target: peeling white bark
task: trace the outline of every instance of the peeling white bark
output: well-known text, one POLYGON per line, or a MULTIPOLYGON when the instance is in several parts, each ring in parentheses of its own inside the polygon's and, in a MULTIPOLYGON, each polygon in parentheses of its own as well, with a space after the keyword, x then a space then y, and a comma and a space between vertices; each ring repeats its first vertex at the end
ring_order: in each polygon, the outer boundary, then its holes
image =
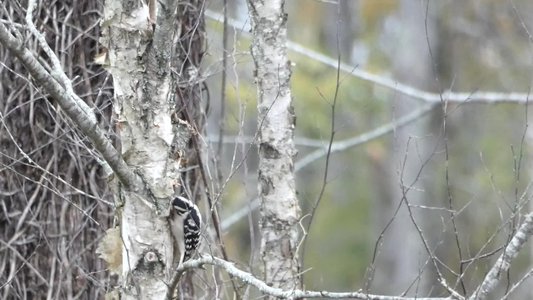
POLYGON ((172 274, 173 252, 173 245, 168 222, 169 202, 180 182, 180 154, 178 145, 184 145, 190 135, 185 126, 177 127, 172 118, 175 107, 170 66, 170 60, 176 28, 175 23, 177 0, 160 1, 156 20, 149 20, 148 6, 139 1, 137 8, 131 5, 136 1, 118 0, 106 0, 104 10, 104 18, 101 25, 103 32, 102 44, 108 48, 109 60, 108 69, 113 76, 115 96, 114 111, 122 145, 121 152, 128 165, 143 179, 144 187, 139 191, 130 191, 118 188, 116 196, 121 216, 121 234, 124 245, 122 271, 122 299, 161 299, 165 297, 172 274), (151 21, 155 21, 156 25, 154 30, 151 21))
POLYGON ((251 49, 256 68, 256 79, 258 86, 258 102, 259 158, 259 192, 261 200, 261 257, 264 268, 265 281, 268 285, 284 289, 297 289, 300 285, 297 246, 299 242, 299 228, 300 210, 295 191, 294 166, 293 160, 296 154, 293 138, 295 121, 290 88, 290 63, 287 57, 286 46, 286 15, 284 11, 284 1, 277 0, 271 1, 249 0, 248 4, 252 23, 253 41, 251 49))

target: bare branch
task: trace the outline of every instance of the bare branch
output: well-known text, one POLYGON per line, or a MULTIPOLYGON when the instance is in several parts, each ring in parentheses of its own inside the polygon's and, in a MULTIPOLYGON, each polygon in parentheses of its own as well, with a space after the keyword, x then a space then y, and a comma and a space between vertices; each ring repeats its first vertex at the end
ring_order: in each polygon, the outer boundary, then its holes
MULTIPOLYGON (((304 262, 305 256, 306 246, 312 227, 316 212, 323 198, 326 189, 328 178, 328 174, 333 143, 336 132, 335 122, 336 118, 336 109, 341 82, 340 75, 341 69, 340 71, 341 58, 339 37, 340 23, 340 4, 337 4, 337 17, 339 18, 337 21, 337 34, 336 38, 338 55, 337 59, 336 80, 335 90, 333 97, 333 101, 330 106, 330 136, 325 156, 325 164, 321 187, 317 198, 310 212, 308 224, 301 242, 301 262, 302 266, 305 266, 304 262)), ((320 95, 325 99, 319 90, 320 95)))
POLYGON ((258 279, 252 274, 239 269, 234 264, 213 256, 207 255, 203 255, 198 259, 188 261, 179 266, 176 272, 180 274, 186 269, 200 268, 206 264, 213 265, 222 268, 228 273, 239 279, 245 283, 253 286, 262 292, 268 295, 284 299, 317 298, 344 299, 349 298, 355 299, 376 300, 433 300, 456 299, 452 297, 437 297, 433 298, 413 297, 402 297, 379 295, 368 294, 360 292, 341 292, 319 291, 306 291, 297 289, 291 290, 284 290, 267 285, 264 281, 258 279))
MULTIPOLYGON (((369 132, 338 142, 334 142, 331 146, 331 154, 349 149, 376 139, 397 129, 407 125, 421 117, 436 107, 436 104, 428 104, 407 115, 402 117, 395 121, 381 126, 369 132)), ((255 198, 249 205, 243 207, 228 217, 224 219, 221 225, 223 230, 226 230, 236 223, 241 219, 247 215, 249 211, 252 211, 258 208, 260 203, 259 198, 255 198)), ((329 146, 326 144, 320 149, 318 149, 304 157, 295 163, 295 172, 297 172, 313 162, 327 155, 329 146)))
POLYGON ((65 90, 46 70, 38 61, 32 53, 26 48, 21 41, 12 35, 4 25, 0 22, 0 42, 16 56, 24 65, 37 82, 41 84, 45 91, 49 93, 59 104, 64 111, 90 140, 113 170, 121 182, 128 187, 135 188, 139 186, 139 178, 132 172, 119 153, 112 145, 110 141, 96 124, 87 117, 87 113, 79 106, 73 98, 69 96, 65 90))
MULTIPOLYGON (((331 147, 331 153, 343 151, 370 141, 389 133, 400 127, 404 126, 416 120, 432 110, 436 106, 428 104, 401 118, 396 121, 381 126, 367 133, 348 139, 338 142, 333 143, 331 147)), ((324 156, 328 153, 328 148, 324 147, 315 151, 299 160, 295 165, 295 170, 298 171, 311 163, 324 156)))
POLYGON ((489 293, 493 291, 499 282, 501 275, 509 270, 511 262, 518 254, 524 246, 529 237, 533 234, 533 213, 526 214, 526 216, 524 221, 509 243, 505 248, 503 252, 491 269, 481 284, 469 299, 472 300, 481 300, 486 298, 489 293))
MULTIPOLYGON (((492 104, 497 103, 528 103, 529 93, 505 93, 485 91, 479 91, 472 93, 466 93, 447 91, 440 93, 435 93, 424 91, 402 83, 390 78, 374 74, 360 69, 356 69, 351 65, 342 62, 338 67, 337 59, 312 50, 294 42, 288 41, 287 48, 297 53, 336 69, 340 67, 340 70, 362 80, 370 82, 376 85, 381 86, 410 97, 432 103, 439 103, 442 101, 492 104)), ((236 30, 238 30, 244 34, 249 34, 249 24, 230 18, 227 23, 236 30)), ((220 22, 224 18, 218 13, 206 9, 205 15, 214 20, 220 22)))
POLYGON ((505 300, 509 299, 510 295, 520 286, 528 279, 533 275, 533 269, 531 269, 519 280, 511 287, 507 293, 503 296, 501 300, 505 300))
POLYGON ((96 118, 93 111, 90 108, 79 96, 74 93, 71 82, 65 74, 63 70, 60 62, 58 58, 53 51, 49 46, 46 41, 45 37, 37 30, 32 20, 32 15, 34 10, 37 3, 36 0, 29 0, 26 15, 26 22, 31 33, 35 36, 41 47, 46 54, 49 58, 52 64, 52 71, 51 75, 63 85, 66 90, 66 95, 72 99, 87 115, 91 122, 96 123, 96 118))

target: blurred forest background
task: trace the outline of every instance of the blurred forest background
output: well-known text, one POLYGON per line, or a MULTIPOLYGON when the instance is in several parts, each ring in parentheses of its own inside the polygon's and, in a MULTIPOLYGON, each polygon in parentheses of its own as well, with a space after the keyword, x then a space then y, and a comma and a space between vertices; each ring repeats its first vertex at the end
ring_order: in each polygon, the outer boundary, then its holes
MULTIPOLYGON (((356 77, 358 69, 432 93, 488 91, 529 94, 533 80, 533 2, 526 0, 423 1, 419 0, 292 0, 287 2, 290 57, 293 63, 292 90, 297 121, 296 175, 305 228, 324 182, 326 155, 303 163, 307 155, 327 148, 332 131, 331 107, 337 87, 334 145, 346 148, 331 154, 325 192, 320 202, 302 254, 306 289, 338 291, 359 290, 388 295, 448 295, 435 280, 436 272, 421 235, 440 264, 442 274, 456 291, 470 294, 486 274, 518 226, 522 212, 530 210, 531 156, 533 144, 526 105, 514 103, 470 103, 468 96, 458 101, 428 106, 428 102, 356 77), (390 122, 399 122, 402 117, 419 113, 412 122, 362 144, 349 142, 390 122), (337 59, 348 66, 337 82, 337 59)), ((111 198, 93 155, 66 119, 61 119, 32 87, 32 82, 12 74, 27 74, 5 49, 0 48, 1 71, 0 132, 0 232, 0 270, 12 270, 8 273, 0 272, 0 287, 5 282, 38 286, 49 284, 33 268, 48 266, 88 300, 102 296, 108 276, 102 261, 94 258, 95 244, 112 222, 111 198), (37 168, 20 154, 14 140, 42 167, 37 168), (31 269, 25 273, 9 266, 13 256, 23 262, 20 267, 31 269)), ((228 0, 228 49, 223 49, 222 1, 205 1, 207 44, 202 72, 210 89, 207 135, 208 159, 216 153, 222 135, 222 161, 210 165, 212 174, 220 173, 222 191, 221 212, 229 258, 254 270, 258 247, 257 212, 239 214, 255 207, 257 192, 257 150, 252 142, 257 128, 256 103, 247 9, 245 1, 228 0), (222 72, 227 74, 226 86, 222 87, 222 72), (221 60, 225 52, 227 56, 226 70, 221 60)), ((49 44, 57 51, 80 96, 99 111, 99 123, 114 136, 109 117, 111 91, 109 75, 91 61, 98 50, 99 1, 51 1, 50 5, 39 6, 41 30, 48 31, 49 44)), ((495 299, 502 297, 513 283, 532 270, 533 250, 530 246, 514 262, 495 299)), ((16 0, 0 9, 0 17, 24 15, 16 0)), ((527 281, 509 297, 513 299, 532 299, 533 294, 527 281)))
MULTIPOLYGON (((454 273, 466 272, 457 289, 471 292, 496 258, 493 252, 505 244, 518 221, 516 212, 529 206, 523 201, 529 199, 531 138, 526 132, 528 121, 526 105, 518 104, 470 104, 466 96, 462 101, 448 104, 446 118, 440 105, 406 127, 398 128, 392 133, 331 155, 326 190, 316 215, 304 254, 305 287, 309 289, 355 290, 367 288, 374 292, 396 295, 408 290, 410 294, 424 295, 428 292, 438 295, 443 291, 434 280, 431 262, 427 262, 427 253, 405 205, 394 215, 402 197, 402 187, 413 185, 407 195, 416 221, 439 260, 450 268, 443 275, 453 283, 458 279, 454 273), (382 239, 377 239, 392 219, 382 239), (373 267, 374 279, 369 283, 373 267)), ((452 1, 376 0, 320 1, 287 1, 289 38, 294 44, 288 54, 294 64, 292 82, 297 127, 296 143, 299 153, 296 160, 298 191, 304 215, 310 213, 323 183, 325 156, 298 170, 298 161, 314 151, 327 147, 331 133, 331 108, 336 86, 336 62, 338 58, 352 70, 361 69, 425 91, 436 93, 448 91, 469 93, 488 91, 529 93, 533 77, 533 3, 529 1, 452 1), (329 65, 316 60, 316 52, 334 60, 329 65)), ((236 21, 229 34, 230 48, 227 92, 225 154, 222 164, 225 175, 234 155, 237 162, 246 154, 247 146, 232 143, 252 139, 255 132, 255 88, 252 75, 253 63, 248 51, 250 42, 246 3, 242 1, 230 1, 229 15, 236 21)), ((345 142, 424 108, 425 102, 360 79, 349 72, 341 72, 335 119, 335 142, 345 142)), ((220 104, 219 98, 222 20, 219 6, 212 2, 208 7, 208 53, 212 63, 205 64, 211 90, 210 140, 217 140, 220 104)), ((246 164, 228 184, 224 193, 223 218, 232 215, 256 196, 255 151, 247 156, 246 164)), ((250 221, 246 217, 226 231, 231 257, 240 257, 243 263, 249 261, 250 221)), ((516 280, 529 270, 533 254, 523 253, 509 275, 509 280, 516 280)), ((531 290, 524 288, 513 295, 514 299, 532 298, 531 290)))

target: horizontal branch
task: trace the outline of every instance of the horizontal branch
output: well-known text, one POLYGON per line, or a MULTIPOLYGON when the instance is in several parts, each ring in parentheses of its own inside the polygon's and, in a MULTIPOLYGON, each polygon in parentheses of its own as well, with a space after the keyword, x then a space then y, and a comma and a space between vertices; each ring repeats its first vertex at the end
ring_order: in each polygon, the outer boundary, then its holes
MULTIPOLYGON (((378 138, 392 132, 397 129, 401 128, 413 122, 422 117, 436 107, 436 104, 428 104, 418 109, 413 112, 394 121, 383 125, 373 130, 346 140, 335 142, 331 145, 331 153, 340 152, 363 144, 378 138)), ((260 202, 259 198, 254 198, 249 204, 245 205, 237 211, 228 217, 224 219, 221 225, 223 230, 226 230, 243 218, 251 211, 253 211, 259 207, 260 202)), ((295 171, 297 172, 314 162, 328 154, 328 145, 324 144, 321 148, 314 151, 296 162, 295 167, 295 171)))
MULTIPOLYGON (((506 93, 483 91, 479 91, 471 93, 466 93, 446 91, 441 94, 424 91, 408 85, 399 82, 393 79, 368 72, 345 63, 338 64, 338 59, 330 57, 305 47, 297 43, 288 41, 287 48, 297 53, 324 64, 335 69, 340 68, 340 70, 357 78, 394 91, 406 96, 432 103, 437 103, 442 101, 457 102, 493 104, 498 103, 529 103, 529 93, 506 93)), ((250 35, 250 24, 229 17, 228 23, 235 30, 250 35)), ((224 19, 222 14, 207 9, 204 15, 218 22, 222 22, 224 19)))
POLYGON ((139 187, 139 178, 129 167, 125 162, 120 154, 113 146, 102 130, 98 126, 89 116, 87 112, 78 105, 75 100, 70 97, 66 91, 38 61, 30 51, 24 45, 22 41, 12 35, 5 26, 4 24, 0 23, 0 42, 18 58, 24 65, 33 77, 59 104, 62 109, 67 115, 80 129, 89 139, 112 169, 120 181, 127 187, 135 188, 139 187))
POLYGON ((202 255, 201 258, 195 260, 191 260, 184 263, 176 270, 180 273, 188 269, 199 268, 205 265, 213 265, 222 268, 228 273, 247 284, 255 287, 263 293, 276 297, 284 299, 317 298, 346 299, 347 298, 355 299, 376 300, 433 300, 454 299, 450 297, 441 298, 437 297, 433 298, 413 297, 401 297, 369 294, 361 292, 338 292, 322 291, 288 290, 284 290, 267 285, 264 281, 258 279, 252 274, 239 269, 233 264, 222 259, 208 255, 202 255))

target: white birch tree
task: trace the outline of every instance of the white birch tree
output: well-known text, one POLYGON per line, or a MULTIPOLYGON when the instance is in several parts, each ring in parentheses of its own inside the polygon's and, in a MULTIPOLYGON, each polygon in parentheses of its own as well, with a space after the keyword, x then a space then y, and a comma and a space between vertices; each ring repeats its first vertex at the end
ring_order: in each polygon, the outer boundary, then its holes
POLYGON ((121 139, 121 153, 128 165, 143 180, 141 185, 126 188, 120 181, 115 193, 116 205, 120 218, 121 238, 123 242, 122 265, 122 299, 163 299, 167 293, 168 286, 172 273, 174 248, 167 219, 169 212, 169 203, 180 183, 180 152, 188 139, 189 133, 184 121, 172 119, 175 104, 170 66, 173 47, 173 38, 176 34, 175 16, 177 1, 163 1, 156 11, 142 2, 120 1, 105 1, 103 20, 101 24, 103 31, 101 42, 108 50, 108 70, 113 75, 114 91, 114 112, 121 139))
POLYGON ((271 286, 286 289, 294 289, 300 287, 298 253, 300 208, 296 195, 294 173, 294 158, 296 154, 293 140, 295 121, 290 88, 290 78, 291 72, 286 47, 287 38, 286 29, 287 15, 284 10, 284 0, 268 1, 249 0, 248 4, 252 25, 253 40, 251 50, 255 65, 257 89, 259 162, 258 179, 258 188, 261 201, 261 217, 260 224, 261 244, 260 248, 265 280, 271 286))

